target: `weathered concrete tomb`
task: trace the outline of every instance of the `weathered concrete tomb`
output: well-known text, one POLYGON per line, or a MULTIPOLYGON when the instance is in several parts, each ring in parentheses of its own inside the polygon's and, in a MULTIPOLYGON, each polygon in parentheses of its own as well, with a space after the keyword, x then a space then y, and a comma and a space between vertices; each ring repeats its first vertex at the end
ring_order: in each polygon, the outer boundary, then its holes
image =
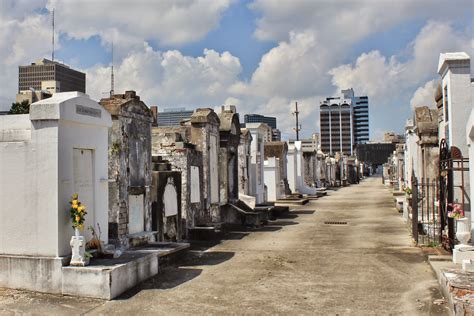
POLYGON ((296 193, 313 195, 317 195, 317 191, 315 187, 308 186, 304 180, 305 178, 305 165, 303 155, 302 142, 300 141, 289 142, 288 151, 287 169, 288 171, 288 181, 292 192, 296 193))
POLYGON ((268 125, 264 123, 247 123, 246 126, 252 136, 250 148, 250 161, 249 165, 250 169, 249 178, 249 195, 256 197, 256 203, 259 204, 266 202, 264 176, 264 143, 267 138, 268 140, 268 125))
POLYGON ((239 116, 234 106, 229 106, 227 107, 222 107, 221 113, 219 115, 220 121, 220 125, 219 129, 220 133, 219 173, 220 177, 220 202, 223 203, 234 202, 238 200, 238 148, 240 141, 240 127, 239 116))
POLYGON ((239 194, 246 195, 250 195, 250 162, 251 150, 252 136, 249 130, 245 128, 241 128, 240 131, 240 141, 238 149, 238 172, 239 176, 238 178, 239 190, 239 194))
POLYGON ((345 165, 346 171, 345 171, 347 183, 350 184, 354 184, 358 183, 360 175, 359 174, 359 165, 357 159, 353 156, 349 156, 351 157, 347 157, 345 165))
POLYGON ((153 127, 152 132, 152 150, 153 156, 159 156, 168 161, 171 166, 171 170, 181 172, 181 216, 183 231, 182 238, 187 238, 187 232, 190 228, 204 224, 209 221, 209 216, 207 216, 204 207, 204 195, 201 189, 204 185, 203 181, 202 166, 202 155, 189 140, 191 130, 189 126, 183 126, 179 127, 153 127))
POLYGON ((195 110, 190 119, 178 127, 153 127, 153 154, 159 155, 170 162, 173 170, 180 170, 182 174, 182 208, 185 221, 186 233, 201 227, 209 227, 220 222, 221 213, 219 168, 220 134, 219 128, 220 122, 218 115, 211 109, 201 108, 195 110))
POLYGON ((152 161, 152 184, 151 188, 152 210, 152 230, 158 232, 157 241, 179 241, 183 238, 181 213, 181 192, 182 188, 181 181, 181 171, 171 171, 171 164, 167 161, 162 160, 161 156, 153 156, 152 161))
MULTIPOLYGON (((71 252, 70 240, 74 232, 71 225, 69 200, 73 194, 77 193, 87 212, 85 226, 101 227, 102 233, 102 240, 107 243, 108 220, 107 216, 108 204, 107 147, 108 129, 112 124, 110 115, 104 108, 84 94, 77 92, 56 93, 50 98, 31 104, 30 114, 0 116, 0 220, 0 287, 7 287, 54 293, 66 293, 64 266, 69 263, 71 252)), ((87 241, 92 237, 86 228, 83 233, 87 241)))
POLYGON ((109 169, 108 173, 109 183, 109 237, 112 243, 125 248, 129 247, 131 243, 138 243, 153 240, 151 214, 151 196, 150 192, 151 180, 151 126, 153 119, 150 110, 134 91, 126 91, 125 94, 117 94, 101 100, 100 104, 111 114, 113 123, 109 133, 109 169))
POLYGON ((190 135, 190 142, 194 144, 197 150, 202 153, 203 169, 203 185, 202 189, 204 194, 204 206, 208 213, 208 223, 220 222, 220 203, 219 192, 220 188, 219 181, 219 153, 220 131, 219 132, 220 121, 218 116, 212 109, 206 108, 197 108, 189 120, 191 126, 190 135))
POLYGON ((291 194, 291 191, 289 187, 287 176, 287 157, 288 147, 286 142, 277 141, 273 142, 268 142, 264 143, 264 160, 265 158, 264 167, 265 171, 264 178, 265 184, 267 187, 268 201, 275 201, 282 197, 282 196, 291 194))
POLYGON ((426 105, 421 107, 416 107, 414 112, 416 130, 415 130, 418 137, 418 141, 419 151, 418 156, 422 159, 419 161, 420 179, 436 179, 438 176, 439 166, 438 168, 439 160, 438 135, 438 114, 437 110, 428 108, 426 105))
POLYGON ((324 153, 322 151, 320 146, 318 146, 317 154, 316 157, 317 161, 316 170, 316 184, 318 188, 325 188, 327 184, 326 181, 326 173, 327 175, 326 166, 326 157, 324 153))

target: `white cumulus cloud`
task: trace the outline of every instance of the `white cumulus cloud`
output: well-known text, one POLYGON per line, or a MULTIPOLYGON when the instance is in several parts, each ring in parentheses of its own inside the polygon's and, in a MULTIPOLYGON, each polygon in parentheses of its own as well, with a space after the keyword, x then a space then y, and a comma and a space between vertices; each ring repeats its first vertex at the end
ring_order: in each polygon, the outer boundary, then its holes
POLYGON ((113 39, 117 44, 127 47, 135 47, 146 39, 154 39, 165 45, 178 45, 195 41, 202 39, 208 32, 218 26, 221 15, 230 5, 231 0, 197 0, 161 1, 139 0, 130 1, 120 0, 103 0, 99 1, 81 0, 49 0, 47 7, 51 9, 55 8, 59 28, 73 38, 86 39, 94 35, 100 35, 104 41, 109 42, 113 39))
POLYGON ((410 101, 410 104, 412 108, 420 106, 426 106, 433 107, 435 106, 435 102, 434 97, 438 84, 438 80, 431 80, 427 82, 426 83, 426 84, 418 88, 415 92, 413 96, 410 101))
MULTIPOLYGON (((469 51, 472 34, 455 31, 449 23, 429 21, 407 48, 410 52, 408 60, 401 62, 399 56, 394 55, 389 57, 384 56, 378 51, 373 51, 361 54, 354 64, 344 64, 331 69, 329 73, 332 77, 332 83, 341 90, 347 87, 353 87, 357 92, 371 96, 379 105, 387 104, 401 96, 408 94, 427 81, 438 77, 436 71, 439 54, 448 51, 469 51)), ((427 91, 430 86, 425 86, 421 89, 427 91)), ((422 93, 420 89, 418 96, 422 93)))
MULTIPOLYGON (((189 107, 222 105, 229 96, 227 90, 235 82, 242 69, 239 59, 233 56, 228 52, 219 53, 210 49, 205 49, 202 56, 195 57, 185 56, 176 50, 172 50, 163 52, 154 50, 145 43, 142 49, 131 54, 114 67, 115 71, 115 89, 117 93, 127 90, 134 90, 150 105, 158 105, 162 107, 185 106, 189 107)), ((110 67, 104 66, 96 66, 86 70, 88 91, 91 96, 97 99, 107 95, 110 88, 110 67)))

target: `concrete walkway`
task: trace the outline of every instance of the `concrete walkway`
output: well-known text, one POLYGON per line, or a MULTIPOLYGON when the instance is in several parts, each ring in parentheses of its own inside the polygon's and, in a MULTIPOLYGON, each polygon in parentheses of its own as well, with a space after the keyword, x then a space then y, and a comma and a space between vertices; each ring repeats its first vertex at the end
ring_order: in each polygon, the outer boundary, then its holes
POLYGON ((80 313, 101 314, 167 314, 334 314, 401 314, 410 315, 447 314, 447 307, 433 304, 435 300, 441 297, 434 274, 419 249, 412 246, 406 226, 395 208, 389 190, 382 186, 380 178, 369 178, 360 184, 329 192, 328 196, 312 202, 294 211, 286 218, 278 220, 263 228, 251 231, 231 233, 221 244, 211 247, 196 248, 175 266, 166 267, 162 273, 114 301, 108 302, 46 295, 0 289, 0 313, 17 312, 46 312, 76 314, 80 313), (345 221, 348 225, 326 225, 324 221, 345 221))

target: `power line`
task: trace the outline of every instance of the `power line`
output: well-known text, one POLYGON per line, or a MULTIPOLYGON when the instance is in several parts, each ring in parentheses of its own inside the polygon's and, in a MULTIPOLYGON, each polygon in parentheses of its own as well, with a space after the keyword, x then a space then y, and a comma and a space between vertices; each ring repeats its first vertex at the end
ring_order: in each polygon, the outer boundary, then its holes
POLYGON ((112 40, 112 48, 111 65, 111 83, 110 96, 112 97, 114 94, 114 44, 112 40))

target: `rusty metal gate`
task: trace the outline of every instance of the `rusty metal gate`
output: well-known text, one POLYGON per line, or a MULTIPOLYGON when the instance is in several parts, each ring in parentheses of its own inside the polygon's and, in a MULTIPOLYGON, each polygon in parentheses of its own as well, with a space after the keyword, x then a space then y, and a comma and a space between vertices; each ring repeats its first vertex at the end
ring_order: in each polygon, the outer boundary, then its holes
POLYGON ((452 210, 452 203, 459 203, 464 211, 469 198, 465 188, 466 177, 464 173, 469 171, 469 159, 463 157, 460 149, 454 146, 449 147, 445 139, 442 139, 440 143, 439 164, 439 207, 442 235, 441 241, 447 250, 453 250, 455 243, 455 226, 454 219, 448 217, 448 213, 452 210), (455 177, 458 181, 455 184, 455 177))
POLYGON ((434 246, 440 244, 442 240, 442 232, 440 214, 438 204, 439 194, 439 187, 437 179, 422 179, 419 181, 413 174, 412 179, 412 190, 411 213, 412 235, 417 244, 422 245, 432 245, 434 246))

